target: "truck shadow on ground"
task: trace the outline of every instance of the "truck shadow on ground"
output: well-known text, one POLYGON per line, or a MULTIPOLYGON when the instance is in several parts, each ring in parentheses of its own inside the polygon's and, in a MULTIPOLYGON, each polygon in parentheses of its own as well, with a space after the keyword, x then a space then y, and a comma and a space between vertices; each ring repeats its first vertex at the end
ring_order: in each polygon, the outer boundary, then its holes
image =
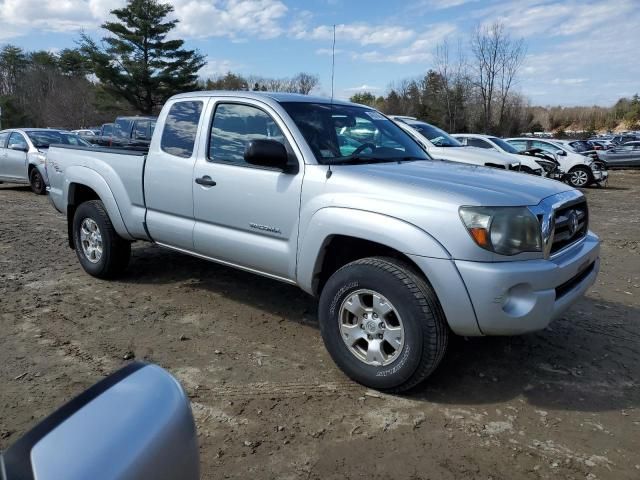
MULTIPOLYGON (((618 410, 640 406, 640 385, 638 381, 640 370, 640 309, 585 297, 548 328, 538 333, 515 337, 494 337, 466 338, 451 336, 448 351, 436 372, 422 385, 407 394, 407 398, 441 404, 478 406, 509 401, 521 397, 530 404, 543 408, 591 412, 618 410)), ((295 287, 249 273, 155 247, 135 248, 128 275, 121 281, 138 284, 167 284, 183 282, 190 288, 201 289, 221 295, 228 299, 301 324, 318 326, 316 300, 295 287)))
POLYGON ((411 399, 421 399, 436 403, 459 405, 478 405, 498 403, 521 397, 532 405, 543 408, 591 412, 621 410, 640 406, 640 385, 638 381, 640 370, 640 310, 624 305, 584 298, 548 328, 538 333, 516 337, 452 338, 446 356, 438 369, 427 382, 408 395, 411 399))

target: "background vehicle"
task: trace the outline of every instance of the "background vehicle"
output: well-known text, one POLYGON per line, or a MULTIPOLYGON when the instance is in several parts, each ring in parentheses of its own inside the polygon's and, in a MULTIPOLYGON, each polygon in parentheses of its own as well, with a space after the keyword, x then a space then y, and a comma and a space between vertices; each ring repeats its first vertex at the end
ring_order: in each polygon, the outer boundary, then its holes
POLYGON ((631 134, 623 134, 621 135, 616 135, 611 138, 611 142, 615 145, 621 145, 631 141, 635 141, 639 139, 635 135, 631 134))
POLYGON ((405 391, 427 378, 442 360, 450 332, 462 335, 508 335, 540 330, 577 300, 595 280, 599 264, 599 239, 588 230, 588 209, 583 194, 567 185, 520 173, 432 160, 418 142, 390 119, 368 107, 303 95, 248 92, 196 92, 172 97, 162 109, 148 154, 117 149, 53 147, 47 157, 51 202, 67 216, 69 242, 85 271, 99 278, 114 278, 128 266, 132 241, 142 240, 292 284, 319 298, 319 322, 323 340, 334 361, 351 378, 370 387, 390 391, 405 391))
POLYGON ((640 167, 640 141, 632 141, 621 145, 617 145, 614 147, 601 153, 601 158, 604 159, 609 167, 619 168, 632 167, 640 167))
POLYGON ((199 454, 195 425, 188 399, 180 385, 172 376, 158 366, 140 363, 131 363, 93 386, 43 420, 0 455, 0 480, 51 479, 80 480, 92 479, 100 480, 151 479, 166 480, 199 480, 199 454))
POLYGON ((8 129, 0 132, 0 181, 10 183, 29 184, 33 192, 39 194, 46 194, 46 174, 44 163, 46 151, 52 143, 79 146, 87 146, 91 145, 78 136, 64 130, 38 129, 8 129))
MULTIPOLYGON (((522 160, 523 155, 532 156, 518 150, 500 138, 494 136, 475 134, 452 134, 452 136, 466 146, 491 150, 510 155, 517 155, 517 161, 524 161, 520 169, 526 173, 555 177, 558 164, 550 159, 536 158, 529 158, 522 160)), ((557 172, 558 176, 562 176, 562 172, 557 172)))
POLYGON ((91 139, 90 143, 95 145, 106 146, 110 146, 113 132, 113 123, 104 123, 100 128, 100 132, 96 136, 91 139))
POLYGON ((586 141, 590 144, 591 144, 592 148, 597 151, 600 150, 606 150, 610 148, 612 148, 613 144, 608 140, 602 140, 598 139, 594 140, 595 139, 591 139, 586 141))
POLYGON ((521 171, 522 167, 526 167, 525 173, 542 174, 543 169, 531 159, 524 157, 515 158, 509 155, 477 148, 468 148, 446 132, 428 123, 401 116, 389 116, 395 121, 406 131, 417 138, 432 157, 438 159, 502 169, 521 171))
POLYGON ((149 148, 150 141, 156 124, 156 117, 118 117, 115 122, 113 128, 113 132, 109 146, 123 148, 140 150, 145 151, 149 148))
POLYGON ((506 141, 520 151, 528 150, 536 148, 549 153, 555 154, 558 161, 563 171, 567 173, 566 180, 569 184, 576 188, 585 187, 594 183, 601 184, 605 184, 608 178, 608 173, 600 163, 596 162, 591 158, 577 153, 571 148, 555 141, 543 139, 536 139, 525 137, 505 139, 506 141))

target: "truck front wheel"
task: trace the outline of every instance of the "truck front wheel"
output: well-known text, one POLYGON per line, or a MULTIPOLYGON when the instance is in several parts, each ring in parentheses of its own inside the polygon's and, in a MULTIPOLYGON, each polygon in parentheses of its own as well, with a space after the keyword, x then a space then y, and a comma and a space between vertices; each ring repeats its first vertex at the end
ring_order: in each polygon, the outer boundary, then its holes
POLYGON ((397 392, 408 390, 426 379, 437 367, 444 355, 448 340, 448 330, 443 311, 431 286, 405 264, 394 259, 383 257, 372 257, 354 261, 341 268, 330 277, 321 294, 319 309, 320 328, 325 345, 336 364, 352 379, 366 386, 384 391, 397 392))
POLYGON ((131 250, 130 243, 119 236, 115 230, 111 222, 102 202, 98 200, 83 202, 76 210, 73 219, 73 231, 76 254, 84 270, 91 275, 98 278, 106 279, 115 277, 124 271, 128 264, 131 250))

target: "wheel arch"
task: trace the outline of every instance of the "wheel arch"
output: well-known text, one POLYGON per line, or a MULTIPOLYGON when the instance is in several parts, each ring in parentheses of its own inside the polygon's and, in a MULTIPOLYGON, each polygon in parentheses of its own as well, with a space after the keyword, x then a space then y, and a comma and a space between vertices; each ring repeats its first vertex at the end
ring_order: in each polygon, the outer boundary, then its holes
POLYGON ((438 258, 450 258, 449 252, 438 242, 426 232, 411 224, 393 217, 371 212, 345 208, 329 207, 320 210, 313 215, 301 240, 298 251, 297 282, 302 289, 313 295, 319 295, 328 277, 342 266, 354 260, 371 256, 386 256, 401 260, 425 278, 425 274, 409 255, 416 254, 438 258), (380 226, 384 228, 371 228, 380 226))
POLYGON ((101 200, 118 235, 125 239, 134 240, 127 229, 113 194, 105 180, 98 174, 94 171, 83 167, 71 167, 65 173, 64 199, 66 197, 66 209, 68 233, 69 245, 72 249, 75 248, 73 237, 73 219, 76 209, 80 204, 90 200, 101 200))

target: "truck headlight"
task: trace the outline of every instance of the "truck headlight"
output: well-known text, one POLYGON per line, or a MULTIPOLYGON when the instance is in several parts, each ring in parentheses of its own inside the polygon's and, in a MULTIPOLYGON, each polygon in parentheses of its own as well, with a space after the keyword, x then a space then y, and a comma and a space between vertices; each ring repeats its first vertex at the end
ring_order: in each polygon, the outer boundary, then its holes
POLYGON ((477 245, 487 250, 503 255, 514 255, 524 252, 542 252, 541 228, 538 219, 527 207, 460 207, 459 212, 462 221, 470 235, 477 245))

